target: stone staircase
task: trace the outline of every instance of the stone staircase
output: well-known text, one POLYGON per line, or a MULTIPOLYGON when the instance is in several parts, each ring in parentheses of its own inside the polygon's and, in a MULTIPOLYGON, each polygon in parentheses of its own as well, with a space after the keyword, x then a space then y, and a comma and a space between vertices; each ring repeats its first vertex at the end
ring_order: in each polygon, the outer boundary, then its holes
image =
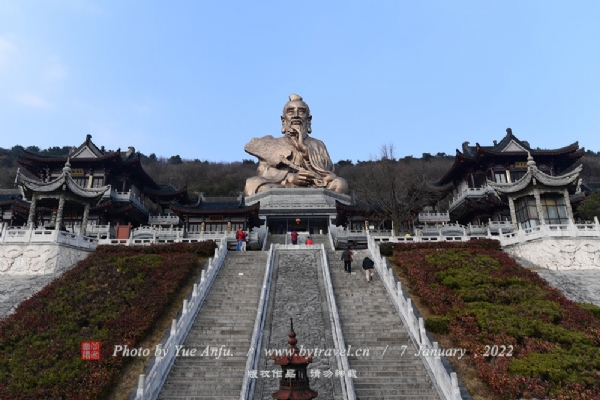
POLYGON ((311 235, 311 237, 313 241, 313 245, 317 245, 324 244, 325 248, 326 249, 330 249, 331 247, 329 240, 328 235, 324 234, 313 234, 315 235, 311 235))
POLYGON ((266 248, 267 250, 271 244, 285 244, 285 239, 286 235, 284 234, 271 234, 269 235, 268 236, 268 240, 266 248))
POLYGON ((229 252, 222 266, 183 346, 187 350, 196 349, 196 357, 177 356, 174 364, 159 395, 159 399, 239 399, 245 368, 246 361, 252 335, 268 253, 255 251, 251 252, 229 252), (214 351, 213 355, 202 355, 210 352, 214 351))
MULTIPOLYGON (((313 240, 313 245, 317 245, 324 244, 326 249, 330 249, 330 244, 329 240, 328 235, 324 234, 314 234, 310 235, 313 240)), ((268 236, 267 250, 271 244, 285 244, 285 239, 286 235, 284 234, 278 235, 280 234, 273 234, 268 236)), ((306 236, 302 235, 299 240, 299 244, 304 244, 306 236)))
POLYGON ((368 250, 354 251, 355 260, 352 264, 352 275, 347 274, 343 268, 343 263, 340 259, 342 251, 327 251, 328 259, 333 287, 346 347, 351 346, 351 352, 356 355, 349 356, 350 368, 356 370, 357 376, 354 380, 356 398, 360 400, 391 399, 440 399, 420 358, 414 355, 417 351, 389 298, 385 288, 376 273, 371 282, 367 282, 362 265, 363 258, 368 255, 368 250), (368 349, 368 355, 357 353, 360 348, 363 352, 368 349), (403 346, 406 346, 403 354, 403 346))

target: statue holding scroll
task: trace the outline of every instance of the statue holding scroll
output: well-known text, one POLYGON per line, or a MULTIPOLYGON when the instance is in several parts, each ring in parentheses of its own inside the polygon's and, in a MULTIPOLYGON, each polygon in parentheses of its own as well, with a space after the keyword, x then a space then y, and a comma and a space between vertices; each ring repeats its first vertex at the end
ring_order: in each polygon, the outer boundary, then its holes
POLYGON ((257 176, 247 179, 244 194, 251 195, 272 188, 291 187, 322 187, 344 194, 348 194, 348 186, 346 181, 334 173, 334 166, 323 142, 308 136, 311 131, 311 123, 312 117, 308 106, 299 95, 292 94, 284 108, 282 118, 282 132, 285 136, 281 138, 275 138, 271 135, 260 138, 255 138, 245 145, 244 151, 259 158, 259 165, 257 171, 257 176))

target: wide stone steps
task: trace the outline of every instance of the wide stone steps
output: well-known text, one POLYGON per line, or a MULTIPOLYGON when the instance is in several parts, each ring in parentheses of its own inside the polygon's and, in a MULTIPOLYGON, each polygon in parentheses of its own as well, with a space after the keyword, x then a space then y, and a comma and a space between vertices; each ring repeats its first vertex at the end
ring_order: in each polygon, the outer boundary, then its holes
POLYGON ((262 286, 268 252, 229 252, 195 321, 183 345, 186 350, 196 349, 196 356, 177 356, 159 395, 159 399, 184 399, 188 400, 199 399, 239 399, 244 374, 247 353, 249 348, 262 286))
POLYGON ((318 245, 323 244, 325 245, 325 249, 330 249, 330 244, 329 240, 328 235, 324 234, 313 234, 315 235, 310 235, 312 240, 313 240, 313 245, 318 245))
POLYGON ((267 250, 271 244, 285 244, 285 239, 286 235, 284 234, 270 234, 269 236, 268 234, 267 250))
POLYGON ((352 274, 345 273, 341 259, 341 251, 327 251, 328 259, 333 287, 346 347, 351 346, 352 356, 348 357, 350 368, 356 370, 357 377, 354 382, 356 396, 358 400, 393 399, 440 399, 420 358, 415 355, 417 351, 390 300, 383 284, 375 273, 372 282, 367 282, 362 265, 362 261, 368 251, 354 251, 355 256, 352 265, 352 274), (368 348, 368 355, 359 355, 359 348, 362 353, 368 348))

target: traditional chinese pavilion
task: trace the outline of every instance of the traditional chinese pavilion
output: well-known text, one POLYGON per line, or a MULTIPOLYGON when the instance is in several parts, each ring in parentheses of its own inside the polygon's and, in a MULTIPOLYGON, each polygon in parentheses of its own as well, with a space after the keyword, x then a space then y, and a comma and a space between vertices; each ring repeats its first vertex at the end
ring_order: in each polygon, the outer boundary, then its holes
MULTIPOLYGON (((145 203, 146 198, 158 205, 157 213, 164 213, 172 200, 184 204, 190 203, 186 188, 178 189, 155 182, 144 170, 141 164, 140 154, 131 146, 127 152, 123 153, 119 149, 115 151, 106 151, 104 147, 98 148, 91 140, 91 135, 87 135, 86 140, 78 147, 73 149, 67 157, 48 157, 26 151, 18 158, 18 163, 31 174, 38 178, 38 192, 46 184, 55 181, 64 175, 65 163, 70 163, 69 177, 77 187, 90 190, 104 188, 99 201, 89 207, 88 222, 93 225, 115 225, 137 226, 149 223, 150 212, 145 203)), ((66 227, 74 228, 82 223, 83 213, 66 209, 62 221, 66 227)), ((44 226, 50 225, 53 218, 52 207, 35 207, 40 219, 35 221, 44 226)), ((28 191, 33 191, 33 179, 26 178, 32 188, 28 191)), ((34 199, 33 192, 30 197, 34 199)))
POLYGON ((527 162, 528 167, 523 177, 513 182, 504 182, 500 183, 488 180, 488 184, 502 196, 508 199, 509 209, 514 230, 521 229, 534 228, 539 225, 558 225, 573 224, 574 220, 569 193, 575 192, 579 175, 582 169, 581 165, 569 172, 558 176, 551 176, 539 170, 533 157, 529 154, 527 162))
POLYGON ((470 146, 468 142, 463 143, 461 151, 457 149, 454 165, 436 185, 441 186, 452 184, 453 188, 453 198, 449 205, 450 220, 465 225, 470 223, 474 225, 486 224, 490 221, 511 221, 511 213, 507 196, 498 196, 489 181, 501 184, 518 182, 528 174, 528 154, 536 161, 536 170, 550 177, 557 177, 569 171, 573 166, 584 154, 584 148, 579 148, 578 141, 559 149, 533 149, 528 142, 519 140, 508 127, 505 137, 500 142, 494 141, 493 146, 482 146, 478 143, 474 146, 470 146))
POLYGON ((208 231, 213 232, 233 232, 240 228, 244 231, 248 231, 255 227, 258 227, 263 224, 258 215, 260 207, 260 202, 252 205, 246 205, 242 194, 236 197, 209 197, 201 192, 195 205, 187 205, 176 203, 171 203, 170 208, 175 215, 179 216, 187 232, 192 233, 204 232, 208 231))
POLYGON ((0 189, 0 223, 4 222, 9 226, 23 226, 26 224, 29 212, 29 203, 23 200, 20 190, 16 189, 0 189))

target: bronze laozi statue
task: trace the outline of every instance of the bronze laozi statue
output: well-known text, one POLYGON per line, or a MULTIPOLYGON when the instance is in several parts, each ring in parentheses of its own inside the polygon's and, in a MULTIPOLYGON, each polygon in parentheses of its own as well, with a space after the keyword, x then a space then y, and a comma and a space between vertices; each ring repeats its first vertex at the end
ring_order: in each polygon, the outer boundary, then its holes
POLYGON ((284 106, 283 114, 281 118, 283 138, 275 138, 271 135, 260 138, 255 138, 245 145, 244 151, 259 158, 259 165, 257 171, 257 176, 247 179, 244 194, 251 195, 271 188, 292 187, 322 187, 344 194, 348 194, 348 185, 345 179, 337 176, 334 172, 334 167, 325 145, 322 141, 307 136, 311 131, 311 123, 312 117, 308 106, 300 96, 293 94, 289 96, 290 101, 284 106))

